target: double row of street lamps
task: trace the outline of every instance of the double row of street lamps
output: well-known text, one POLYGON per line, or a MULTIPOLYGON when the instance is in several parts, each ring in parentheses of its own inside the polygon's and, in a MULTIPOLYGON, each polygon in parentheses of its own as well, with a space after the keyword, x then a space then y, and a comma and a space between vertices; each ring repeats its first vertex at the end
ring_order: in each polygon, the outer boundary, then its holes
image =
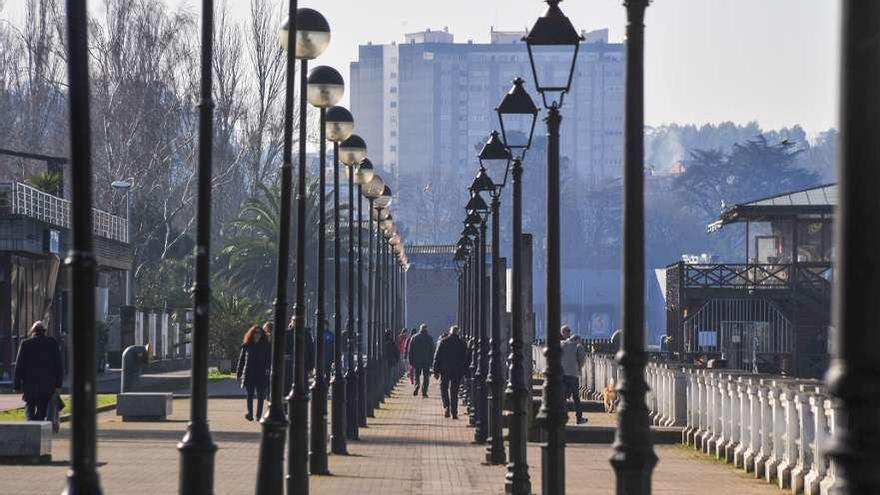
MULTIPOLYGON (((468 214, 455 258, 462 265, 460 296, 464 309, 459 316, 473 342, 471 399, 477 443, 488 440, 487 462, 505 462, 501 433, 500 352, 500 285, 498 235, 500 193, 511 171, 513 188, 513 233, 511 354, 508 361, 509 449, 506 493, 527 494, 531 491, 526 456, 530 379, 524 370, 524 356, 522 300, 522 161, 531 144, 538 109, 524 88, 524 80, 517 78, 497 109, 502 134, 493 130, 478 156, 481 166, 469 189, 471 196, 465 208, 468 214), (486 222, 490 211, 492 219, 492 282, 490 292, 485 287, 486 222), (491 299, 489 352, 486 348, 486 298, 491 299), (483 191, 491 194, 491 207, 479 196, 483 191), (493 163, 492 174, 503 179, 494 183, 486 166, 493 163)), ((619 387, 622 401, 612 464, 618 477, 618 493, 650 493, 650 475, 656 460, 650 441, 645 395, 644 307, 643 216, 643 16, 649 0, 627 0, 628 26, 626 150, 624 224, 624 335, 618 361, 624 369, 619 387)), ((547 128, 546 251, 546 366, 542 402, 536 423, 545 430, 547 441, 542 444, 542 493, 564 494, 565 490, 565 426, 567 419, 561 358, 560 179, 560 145, 561 109, 572 82, 582 37, 559 8, 559 0, 547 0, 548 8, 525 37, 535 87, 541 95, 547 128)))
MULTIPOLYGON (((367 146, 363 139, 354 134, 354 118, 348 110, 336 105, 345 93, 344 79, 339 72, 329 66, 317 66, 308 73, 308 61, 317 58, 330 44, 330 26, 319 12, 306 8, 296 9, 296 1, 291 1, 288 19, 282 26, 279 36, 282 47, 287 53, 284 150, 281 180, 281 217, 275 309, 275 328, 284 329, 286 322, 291 193, 293 189, 292 152, 294 58, 300 60, 299 131, 299 157, 296 198, 295 301, 291 325, 294 341, 294 377, 285 415, 282 395, 284 342, 284 331, 274 332, 271 383, 271 405, 261 422, 263 426, 256 492, 266 494, 282 492, 284 430, 288 432, 288 474, 286 479, 287 493, 306 493, 310 474, 328 474, 327 433, 327 408, 328 388, 332 387, 330 450, 335 454, 347 454, 347 440, 359 439, 358 427, 365 424, 368 408, 368 389, 381 389, 377 380, 368 380, 369 369, 376 367, 374 354, 364 361, 364 327, 361 298, 363 237, 362 196, 379 209, 387 212, 392 194, 367 158, 367 146), (306 154, 307 114, 306 101, 320 110, 319 145, 317 284, 317 307, 315 317, 315 372, 309 396, 307 382, 304 301, 305 286, 306 186, 306 154), (328 387, 326 369, 326 269, 326 140, 333 142, 334 324, 333 374, 328 387), (345 320, 342 313, 340 199, 339 171, 340 161, 349 180, 348 201, 348 304, 345 320), (355 210, 355 184, 358 190, 358 206, 355 210), (356 225, 359 245, 354 245, 356 225), (307 425, 311 417, 311 438, 307 425), (357 281, 355 275, 355 257, 357 261, 357 281), (307 410, 311 398, 311 415, 307 410)), ((407 264, 400 237, 393 225, 377 229, 377 248, 386 244, 392 246, 399 266, 407 264)), ((378 348, 379 327, 392 324, 381 313, 370 311, 367 316, 367 347, 378 348)), ((392 285, 379 286, 380 273, 377 269, 374 284, 370 285, 367 303, 370 308, 391 293, 392 285), (372 300, 374 286, 376 301, 372 300)), ((370 234, 370 257, 372 253, 372 238, 370 234)), ((371 265, 369 279, 374 279, 371 265)))

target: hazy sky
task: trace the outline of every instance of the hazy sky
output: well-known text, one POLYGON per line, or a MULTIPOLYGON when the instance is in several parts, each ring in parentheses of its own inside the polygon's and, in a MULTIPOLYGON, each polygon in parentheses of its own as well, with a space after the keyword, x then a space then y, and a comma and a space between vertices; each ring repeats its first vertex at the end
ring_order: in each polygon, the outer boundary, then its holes
MULTIPOLYGON (((835 0, 654 0, 647 13, 646 78, 646 119, 648 124, 716 122, 730 120, 741 123, 756 120, 766 129, 801 123, 810 134, 836 125, 839 3, 835 0)), ((403 33, 447 26, 459 42, 487 42, 490 25, 503 30, 529 27, 545 8, 541 0, 315 0, 300 3, 320 10, 329 20, 334 37, 330 48, 317 62, 334 66, 347 76, 349 63, 357 57, 357 46, 367 42, 384 43, 403 40, 403 33)), ((626 16, 620 0, 567 0, 560 5, 578 29, 610 28, 613 42, 623 38, 626 16)), ((248 0, 228 0, 236 16, 247 16, 248 0)), ((198 0, 164 0, 170 5, 197 9, 198 0)), ((99 6, 100 0, 90 0, 91 6, 99 6)))
MULTIPOLYGON (((836 0, 654 0, 648 10, 646 21, 646 120, 650 125, 670 122, 691 123, 758 120, 766 129, 801 123, 810 134, 836 125, 837 59, 839 4, 836 0)), ((488 40, 490 25, 502 30, 526 28, 544 11, 545 3, 536 0, 318 0, 300 3, 320 10, 330 22, 334 41, 319 62, 337 67, 346 75, 349 62, 357 58, 357 46, 371 40, 376 43, 402 41, 404 32, 448 27, 459 42, 488 40)), ((560 5, 578 29, 610 28, 612 40, 622 40, 625 28, 625 12, 620 0, 566 0, 560 5)), ((238 15, 247 15, 247 0, 234 0, 232 5, 238 15)), ((194 0, 166 0, 175 4, 198 5, 194 0)))

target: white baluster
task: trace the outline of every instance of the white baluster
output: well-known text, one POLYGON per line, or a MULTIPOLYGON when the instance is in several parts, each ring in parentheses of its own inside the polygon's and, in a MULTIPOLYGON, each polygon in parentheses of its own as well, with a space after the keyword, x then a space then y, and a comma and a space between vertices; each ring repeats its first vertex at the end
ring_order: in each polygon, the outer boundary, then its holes
POLYGON ((772 441, 773 421, 772 410, 770 402, 770 392, 773 387, 772 380, 761 380, 762 385, 758 390, 758 395, 760 411, 760 441, 756 448, 759 451, 754 460, 754 474, 756 478, 763 478, 765 474, 765 466, 769 459, 772 452, 772 441))
POLYGON ((804 488, 804 481, 807 474, 811 469, 813 461, 813 444, 815 436, 815 423, 809 400, 815 392, 815 387, 809 386, 801 386, 799 392, 795 395, 794 400, 797 417, 798 436, 797 443, 797 460, 794 468, 791 473, 791 490, 793 494, 803 493, 804 488))
POLYGON ((741 377, 737 380, 736 393, 738 398, 739 410, 739 444, 734 448, 733 461, 735 467, 740 469, 744 468, 744 455, 750 444, 751 407, 750 402, 750 397, 748 393, 748 389, 751 384, 753 379, 750 377, 741 377))
POLYGON ((807 495, 819 495, 820 491, 820 484, 826 475, 828 463, 826 454, 829 438, 829 432, 825 406, 826 398, 822 395, 817 394, 809 397, 809 405, 813 422, 812 461, 810 471, 805 475, 804 482, 803 493, 807 495))

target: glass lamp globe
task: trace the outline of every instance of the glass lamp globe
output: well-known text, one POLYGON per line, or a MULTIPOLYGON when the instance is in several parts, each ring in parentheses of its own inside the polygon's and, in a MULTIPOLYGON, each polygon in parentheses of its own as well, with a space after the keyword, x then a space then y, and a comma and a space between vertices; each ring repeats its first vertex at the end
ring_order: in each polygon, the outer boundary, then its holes
MULTIPOLYGON (((329 45, 331 36, 329 24, 322 14, 313 9, 300 7, 297 11, 297 27, 295 35, 295 58, 302 60, 312 60, 321 55, 329 45)), ((279 30, 279 41, 286 52, 289 48, 288 42, 289 38, 289 18, 284 20, 279 30)))
POLYGON ((348 138, 339 144, 339 158, 341 163, 347 166, 346 169, 346 174, 348 174, 348 168, 359 164, 366 156, 367 150, 367 146, 364 140, 357 134, 351 134, 348 138))
POLYGON ((384 181, 381 176, 377 174, 373 174, 372 178, 367 182, 363 184, 362 191, 363 193, 368 199, 373 200, 377 199, 382 193, 385 187, 384 181))
POLYGON ((310 104, 318 108, 329 108, 333 106, 341 100, 344 94, 345 90, 344 80, 340 73, 333 68, 328 66, 318 66, 311 70, 308 77, 307 88, 307 99, 310 104))
POLYGON ((355 171, 355 178, 354 183, 363 185, 369 183, 372 179, 374 175, 374 167, 372 163, 368 158, 364 158, 357 167, 355 171))
POLYGON ((334 106, 326 110, 325 117, 325 133, 328 140, 335 142, 341 142, 346 140, 352 134, 354 127, 354 120, 352 114, 345 108, 341 106, 334 106))

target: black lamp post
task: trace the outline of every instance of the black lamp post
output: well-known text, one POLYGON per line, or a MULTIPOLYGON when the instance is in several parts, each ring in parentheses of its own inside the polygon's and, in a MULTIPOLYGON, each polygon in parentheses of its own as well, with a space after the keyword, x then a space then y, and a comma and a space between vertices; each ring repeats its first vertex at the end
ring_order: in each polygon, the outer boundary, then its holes
POLYGON ((527 439, 529 418, 531 407, 530 377, 524 368, 525 348, 523 329, 522 232, 522 161, 531 143, 538 110, 531 98, 523 87, 524 80, 516 78, 511 89, 504 97, 496 110, 498 115, 505 147, 510 151, 513 160, 511 169, 512 181, 512 285, 510 290, 512 294, 510 354, 508 358, 508 380, 505 391, 509 407, 509 448, 505 489, 507 494, 528 495, 531 491, 527 460, 527 439))
MULTIPOLYGON (((67 67, 70 86, 70 141, 72 173, 72 246, 64 263, 70 268, 73 287, 71 313, 73 328, 73 364, 71 372, 71 391, 74 407, 72 415, 71 464, 64 494, 102 494, 96 466, 96 417, 95 413, 96 373, 95 338, 95 256, 93 252, 91 134, 89 111, 88 36, 88 15, 86 2, 67 2, 67 31, 70 54, 67 67)), ((204 426, 207 441, 198 452, 206 452, 198 466, 209 474, 213 472, 213 447, 206 423, 195 426, 204 426)), ((210 141, 200 141, 200 185, 199 207, 203 206, 201 175, 206 166, 210 178, 210 154, 202 155, 206 150, 210 153, 210 141)), ((203 103, 202 111, 210 111, 210 62, 207 74, 202 63, 203 77, 208 76, 209 92, 202 93, 203 103)), ((212 3, 208 1, 203 4, 203 16, 210 20, 212 16, 212 3)), ((199 209, 199 227, 206 220, 199 209)), ((210 45, 201 48, 210 55, 210 45)), ((200 138, 206 136, 200 127, 200 138)), ((206 336, 207 327, 200 328, 206 336)), ((203 489, 194 493, 207 493, 203 489)))
MULTIPOLYGON (((482 444, 486 441, 488 434, 486 421, 485 380, 485 370, 483 366, 482 352, 484 344, 484 321, 483 314, 486 310, 483 298, 482 283, 484 275, 484 259, 482 255, 485 251, 483 238, 480 229, 485 233, 484 223, 480 214, 471 209, 465 221, 467 235, 472 239, 471 261, 472 267, 472 311, 473 349, 471 366, 472 374, 472 400, 474 408, 474 442, 482 444)), ((479 198, 479 196, 474 196, 469 200, 468 207, 474 202, 474 197, 479 198)), ((480 198, 481 207, 487 207, 484 201, 480 198)))
MULTIPOLYGON (((213 494, 214 456, 217 448, 213 441, 208 427, 207 414, 208 399, 207 392, 210 296, 210 262, 213 119, 212 79, 213 5, 209 1, 203 5, 201 52, 201 100, 199 106, 199 164, 196 261, 193 294, 194 317, 193 321, 191 379, 191 399, 190 418, 185 435, 178 445, 180 453, 180 493, 213 494)), ((75 323, 76 328, 83 328, 75 323)))
POLYGON ((346 342, 346 360, 345 385, 347 402, 346 413, 346 438, 353 440, 359 439, 358 422, 358 413, 357 372, 354 354, 355 338, 354 279, 354 189, 355 173, 354 169, 366 156, 366 145, 360 146, 364 141, 358 137, 359 143, 345 143, 347 149, 352 149, 351 153, 344 154, 343 162, 346 166, 346 173, 348 180, 348 250, 347 303, 346 342))
POLYGON ((489 372, 486 380, 489 396, 489 446, 487 450, 486 459, 489 464, 504 464, 506 460, 503 437, 503 373, 500 347, 501 333, 501 290, 500 279, 503 275, 500 270, 500 194, 506 183, 511 160, 511 153, 505 146, 497 131, 492 131, 486 143, 481 150, 478 156, 481 165, 479 173, 472 186, 489 192, 491 196, 492 234, 491 267, 491 300, 490 321, 491 335, 489 343, 489 372), (487 172, 487 166, 492 167, 494 175, 504 177, 500 183, 493 183, 487 172), (480 180, 481 175, 486 176, 486 180, 480 180))
MULTIPOLYGON (((288 421, 282 404, 284 377, 285 328, 287 323, 287 294, 290 241, 290 220, 291 192, 293 183, 292 146, 295 56, 293 51, 287 50, 286 63, 283 157, 281 171, 280 218, 276 285, 276 297, 274 303, 274 326, 272 362, 270 382, 270 406, 261 421, 262 431, 258 467, 256 493, 262 495, 282 492, 283 462, 285 437, 288 421)), ((282 26, 279 36, 281 45, 287 47, 295 42, 294 38, 297 31, 297 8, 295 0, 291 0, 288 5, 288 19, 282 26)))
POLYGON ((561 300, 559 176, 559 130, 562 118, 559 111, 572 80, 580 43, 582 39, 569 20, 559 9, 559 0, 547 0, 548 10, 536 23, 524 39, 527 45, 536 88, 541 93, 544 106, 549 111, 545 120, 547 127, 547 159, 546 308, 546 360, 544 393, 538 419, 545 426, 548 441, 542 445, 542 481, 543 493, 552 493, 561 495, 565 494, 565 438, 564 431, 567 420, 567 412, 563 395, 563 372, 561 362, 561 300), (568 72, 562 74, 554 70, 559 56, 571 58, 568 72))
POLYGON ((365 378, 367 382, 364 392, 366 413, 368 417, 372 417, 374 404, 372 399, 376 389, 375 378, 375 372, 378 368, 374 343, 375 339, 377 310, 374 297, 375 291, 375 276, 376 268, 373 253, 374 247, 373 222, 372 217, 374 210, 374 203, 384 190, 384 182, 380 175, 373 175, 371 179, 364 184, 362 190, 368 201, 368 253, 367 258, 368 262, 367 273, 368 277, 367 284, 367 364, 365 372, 365 378))
POLYGON ((475 428, 474 441, 478 443, 485 443, 488 438, 488 393, 486 380, 488 372, 488 333, 487 323, 489 312, 486 285, 486 241, 487 219, 490 209, 480 195, 480 191, 492 189, 494 185, 486 174, 479 175, 470 187, 471 197, 466 206, 468 214, 467 221, 479 229, 476 247, 477 265, 476 297, 475 301, 477 309, 477 337, 476 346, 478 359, 475 377, 477 417, 475 428))
POLYGON ((880 49, 876 42, 877 28, 880 17, 880 3, 849 0, 843 3, 841 28, 840 121, 839 159, 837 163, 841 201, 835 221, 838 260, 835 276, 834 340, 832 362, 827 378, 830 391, 839 402, 830 455, 835 463, 835 479, 829 492, 840 495, 880 493, 880 452, 877 448, 880 437, 880 397, 878 391, 880 335, 877 331, 876 303, 880 290, 879 278, 865 275, 878 272, 877 246, 878 208, 877 190, 880 185, 880 174, 875 166, 865 166, 878 156, 878 142, 875 137, 880 128, 877 117, 880 105, 877 95, 880 79, 878 68, 880 49))
MULTIPOLYGON (((326 377, 325 300, 326 286, 325 282, 326 236, 325 222, 326 212, 325 198, 326 182, 326 169, 327 109, 338 103, 344 93, 344 80, 336 70, 326 65, 313 68, 308 77, 307 93, 309 103, 320 109, 319 142, 319 191, 318 204, 317 291, 315 322, 316 333, 315 366, 315 377, 312 384, 310 452, 309 457, 309 473, 314 474, 329 474, 327 451, 327 381, 326 377)), ((344 122, 334 121, 331 131, 342 130, 350 134, 354 123, 347 117, 344 122)), ((340 113, 337 109, 334 114, 340 113)))
POLYGON ((476 293, 474 289, 475 273, 475 238, 478 234, 478 230, 465 222, 465 226, 462 231, 459 246, 465 250, 465 320, 465 324, 467 329, 470 358, 468 375, 469 381, 467 389, 468 399, 468 405, 469 427, 476 427, 477 421, 477 394, 475 377, 477 372, 478 360, 478 351, 475 319, 476 293))
MULTIPOLYGON (((308 408, 309 396, 307 383, 305 325, 305 276, 306 196, 306 160, 307 122, 306 101, 308 60, 316 58, 327 48, 330 38, 329 25, 324 17, 314 9, 302 8, 296 12, 295 40, 295 57, 301 61, 300 80, 299 157, 297 191, 297 218, 295 274, 296 292, 293 313, 293 335, 295 340, 294 375, 291 391, 287 398, 290 412, 290 427, 288 431, 288 474, 286 479, 287 493, 306 493, 309 487, 308 458, 308 408)), ((280 35, 283 49, 288 50, 291 38, 286 21, 280 35)), ((283 326, 275 330, 276 337, 283 332, 283 326)))
MULTIPOLYGON (((332 396, 331 409, 331 453, 338 455, 348 454, 345 433, 346 396, 342 371, 341 332, 340 317, 341 313, 340 256, 340 227, 339 214, 340 210, 339 195, 339 165, 340 155, 345 150, 345 154, 352 153, 342 146, 357 137, 351 133, 354 125, 340 129, 334 140, 333 186, 334 198, 334 345, 333 353, 334 359, 333 375, 331 379, 332 396)), ((338 122, 353 121, 350 113, 342 107, 333 107, 328 112, 328 120, 332 114, 333 120, 338 122)))
POLYGON ((649 415, 645 398, 648 388, 643 374, 647 358, 645 351, 644 294, 644 79, 644 16, 649 0, 626 0, 628 19, 627 32, 625 149, 624 182, 622 301, 622 319, 623 333, 617 360, 622 369, 617 386, 621 399, 618 415, 618 424, 611 462, 616 474, 618 494, 649 494, 651 490, 651 473, 657 461, 651 442, 649 415))
POLYGON ((355 176, 355 182, 358 186, 358 224, 357 275, 357 323, 358 331, 357 338, 358 342, 357 373, 357 401, 358 407, 357 413, 359 426, 363 427, 367 426, 366 420, 368 407, 367 402, 367 389, 365 351, 365 342, 362 293, 363 279, 363 221, 362 217, 363 201, 365 194, 365 189, 372 181, 374 174, 374 167, 368 159, 364 158, 359 164, 355 176))
MULTIPOLYGON (((376 376, 376 392, 374 404, 374 408, 384 401, 384 395, 386 391, 386 369, 384 357, 383 339, 385 326, 387 322, 386 316, 387 294, 387 266, 386 259, 387 239, 390 229, 382 229, 381 224, 377 230, 377 245, 376 262, 377 268, 375 281, 377 298, 376 307, 378 316, 375 321, 375 343, 377 363, 376 376)), ((387 216, 392 200, 392 192, 388 186, 384 185, 382 193, 374 201, 377 213, 377 220, 387 216)))

